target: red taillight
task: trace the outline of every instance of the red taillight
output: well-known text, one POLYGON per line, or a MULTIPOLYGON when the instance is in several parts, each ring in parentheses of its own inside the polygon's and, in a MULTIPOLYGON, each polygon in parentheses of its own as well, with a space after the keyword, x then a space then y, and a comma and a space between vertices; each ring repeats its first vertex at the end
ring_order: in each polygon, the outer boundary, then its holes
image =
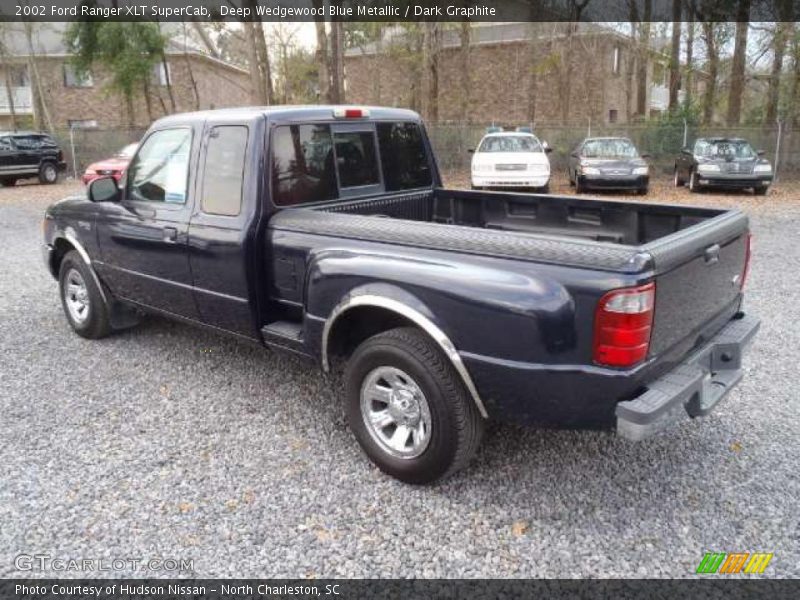
POLYGON ((359 108, 335 108, 333 112, 335 118, 364 118, 369 117, 369 112, 367 109, 359 108))
POLYGON ((743 291, 749 272, 750 264, 752 253, 752 234, 748 233, 746 240, 745 257, 745 262, 741 278, 740 290, 741 288, 743 291))
POLYGON ((645 359, 648 352, 652 327, 655 296, 655 283, 650 283, 642 286, 614 290, 604 295, 598 303, 595 316, 594 344, 593 359, 596 364, 617 367, 629 367, 645 359))

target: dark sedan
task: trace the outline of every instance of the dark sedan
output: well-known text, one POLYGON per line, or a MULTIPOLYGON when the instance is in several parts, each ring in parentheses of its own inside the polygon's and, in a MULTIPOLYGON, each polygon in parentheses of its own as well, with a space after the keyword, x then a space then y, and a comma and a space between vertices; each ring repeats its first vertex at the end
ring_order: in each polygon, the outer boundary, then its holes
POLYGON ((641 194, 647 194, 649 179, 649 169, 645 160, 649 155, 640 155, 633 143, 628 138, 616 137, 604 137, 602 138, 587 138, 576 147, 570 155, 568 166, 568 174, 570 185, 574 185, 578 193, 591 189, 634 190, 641 194))
POLYGON ((756 151, 745 139, 737 138, 710 137, 697 139, 692 147, 683 148, 675 163, 674 182, 676 187, 688 184, 690 191, 695 192, 701 191, 705 187, 712 187, 738 189, 752 189, 756 195, 765 195, 773 179, 772 167, 769 161, 763 158, 764 150, 756 151))

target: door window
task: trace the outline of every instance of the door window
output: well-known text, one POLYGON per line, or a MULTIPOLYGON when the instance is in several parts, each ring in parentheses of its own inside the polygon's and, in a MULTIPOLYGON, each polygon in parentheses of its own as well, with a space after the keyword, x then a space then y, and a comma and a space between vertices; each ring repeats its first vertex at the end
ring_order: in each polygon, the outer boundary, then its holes
POLYGON ((248 128, 244 126, 217 126, 211 130, 206 152, 202 187, 201 208, 204 213, 228 216, 236 216, 240 214, 242 198, 242 189, 248 134, 248 128))
POLYGON ((144 142, 128 170, 128 196, 131 200, 183 204, 186 200, 189 158, 192 134, 190 129, 181 128, 158 131, 150 135, 144 142))
POLYGON ((14 149, 13 145, 11 142, 10 138, 6 137, 2 137, 4 138, 0 138, 0 151, 10 151, 14 149))

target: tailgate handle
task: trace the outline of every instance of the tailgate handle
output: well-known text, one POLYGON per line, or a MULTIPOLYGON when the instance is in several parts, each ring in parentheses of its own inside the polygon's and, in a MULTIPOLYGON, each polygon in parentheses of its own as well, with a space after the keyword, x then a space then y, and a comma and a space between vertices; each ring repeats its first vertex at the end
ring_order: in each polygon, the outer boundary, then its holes
POLYGON ((719 262, 720 244, 714 244, 708 247, 704 251, 704 260, 707 265, 711 265, 719 262))

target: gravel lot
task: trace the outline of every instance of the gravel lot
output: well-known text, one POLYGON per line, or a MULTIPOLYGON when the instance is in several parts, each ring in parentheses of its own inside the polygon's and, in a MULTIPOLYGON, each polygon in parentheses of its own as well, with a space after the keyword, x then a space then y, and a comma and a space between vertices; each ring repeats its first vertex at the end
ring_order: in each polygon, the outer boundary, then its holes
POLYGON ((602 432, 572 432, 493 426, 473 467, 433 488, 413 488, 384 477, 366 460, 346 427, 334 383, 297 361, 154 317, 138 328, 92 343, 71 333, 61 312, 56 284, 41 266, 40 216, 47 203, 79 188, 73 183, 50 187, 34 185, 0 190, 0 317, 0 577, 28 575, 14 570, 15 555, 41 553, 62 558, 168 557, 194 560, 194 575, 256 577, 690 577, 705 551, 775 552, 765 576, 800 577, 799 437, 800 291, 798 232, 800 201, 787 185, 758 200, 749 195, 692 197, 693 203, 741 205, 752 213, 756 245, 746 305, 764 318, 761 332, 748 357, 746 379, 714 414, 637 445, 602 432))

